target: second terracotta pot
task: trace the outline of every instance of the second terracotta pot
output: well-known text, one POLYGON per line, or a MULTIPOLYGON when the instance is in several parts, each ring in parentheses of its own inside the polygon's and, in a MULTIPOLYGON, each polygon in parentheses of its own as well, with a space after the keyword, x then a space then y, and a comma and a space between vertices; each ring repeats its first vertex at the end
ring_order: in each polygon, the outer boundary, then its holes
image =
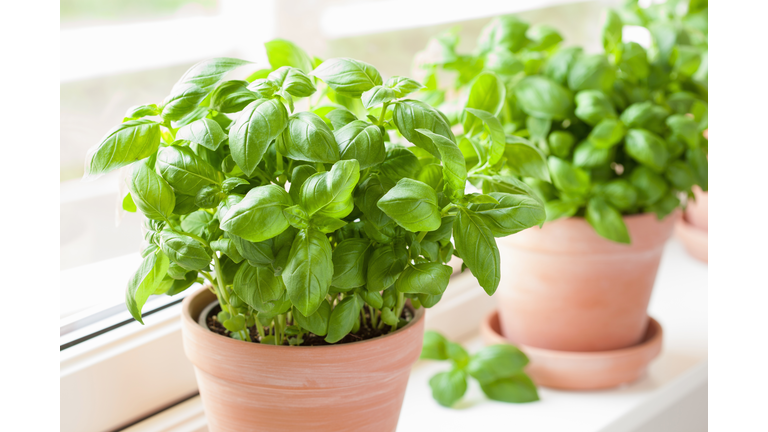
POLYGON ((197 319, 203 309, 215 300, 215 296, 205 288, 184 299, 182 315, 182 331, 186 356, 193 362, 210 432, 277 431, 362 431, 395 432, 411 368, 420 355, 424 330, 424 309, 419 309, 410 323, 396 332, 376 338, 348 344, 308 347, 275 346, 240 341, 216 334, 198 324, 197 319))
POLYGON ((604 351, 624 348, 640 343, 648 324, 647 309, 664 246, 671 234, 675 220, 680 214, 676 213, 659 222, 655 214, 644 214, 623 217, 632 240, 632 245, 619 244, 600 237, 584 218, 572 218, 545 223, 542 229, 533 228, 506 238, 500 243, 503 263, 502 281, 497 292, 501 325, 504 335, 512 342, 534 347, 563 351, 604 351))

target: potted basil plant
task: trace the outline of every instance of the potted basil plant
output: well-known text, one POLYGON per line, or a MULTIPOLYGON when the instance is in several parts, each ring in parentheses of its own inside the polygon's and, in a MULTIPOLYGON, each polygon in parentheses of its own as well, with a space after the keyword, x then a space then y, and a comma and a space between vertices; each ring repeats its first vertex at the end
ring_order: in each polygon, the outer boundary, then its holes
POLYGON ((452 271, 445 263, 459 254, 488 294, 495 292, 500 280, 500 259, 495 239, 544 221, 544 207, 524 192, 485 194, 464 192, 468 170, 444 115, 425 103, 407 97, 422 84, 401 76, 384 81, 374 66, 351 58, 314 59, 289 41, 277 40, 265 44, 271 68, 256 71, 245 80, 224 80, 228 72, 251 63, 222 57, 197 63, 182 76, 162 104, 131 108, 122 124, 111 130, 86 161, 87 176, 95 176, 123 166, 133 166, 123 208, 141 211, 147 219, 144 261, 126 286, 126 306, 139 322, 142 308, 150 294, 178 294, 202 278, 207 286, 184 299, 182 317, 185 352, 194 364, 210 431, 276 430, 394 431, 410 370, 421 350, 425 310, 440 301, 452 271), (527 202, 533 209, 520 214, 512 202, 527 202))
POLYGON ((439 52, 432 47, 440 45, 440 56, 419 55, 417 64, 428 70, 428 88, 423 97, 435 100, 455 95, 440 106, 455 107, 457 101, 465 108, 451 119, 463 130, 458 143, 468 163, 468 180, 487 193, 500 187, 498 178, 520 175, 546 207, 547 221, 541 229, 533 229, 505 241, 505 268, 515 276, 501 285, 499 310, 503 335, 519 345, 566 351, 605 351, 628 347, 641 342, 649 322, 646 311, 664 244, 671 234, 675 210, 682 204, 678 196, 692 193, 693 185, 707 186, 707 144, 701 132, 707 128, 706 97, 696 90, 695 69, 686 62, 669 59, 658 48, 648 52, 636 43, 622 41, 623 24, 617 14, 608 10, 602 35, 605 53, 588 54, 578 47, 559 48, 557 35, 544 40, 555 41, 543 50, 540 33, 514 17, 495 18, 482 32, 474 55, 455 54, 455 41, 440 35, 426 51, 439 52), (456 71, 458 79, 446 89, 437 85, 437 75, 446 71, 456 71))

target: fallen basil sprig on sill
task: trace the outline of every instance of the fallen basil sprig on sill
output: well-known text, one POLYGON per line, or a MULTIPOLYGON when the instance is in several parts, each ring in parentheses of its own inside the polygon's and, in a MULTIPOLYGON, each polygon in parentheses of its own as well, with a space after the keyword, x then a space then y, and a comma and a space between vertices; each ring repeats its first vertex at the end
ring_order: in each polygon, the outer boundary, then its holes
POLYGON ((489 295, 497 289, 500 277, 499 253, 495 239, 544 222, 544 207, 525 190, 491 194, 465 193, 468 169, 444 114, 425 103, 407 97, 422 85, 403 76, 384 80, 372 65, 349 58, 314 59, 289 41, 277 40, 265 44, 272 68, 255 71, 245 80, 223 80, 228 72, 251 64, 244 60, 221 58, 199 62, 182 76, 163 103, 130 108, 123 123, 112 130, 89 155, 85 176, 96 176, 130 164, 132 170, 122 208, 142 212, 147 219, 145 259, 126 287, 126 305, 133 316, 141 322, 141 309, 151 294, 178 294, 196 282, 208 282, 222 309, 216 318, 235 339, 265 343, 300 345, 310 336, 334 344, 364 328, 370 336, 394 331, 407 323, 408 316, 403 314, 407 299, 416 308, 436 305, 446 288, 453 269, 445 264, 455 255, 459 255, 489 295), (516 202, 528 205, 521 213, 516 202))
POLYGON ((525 403, 539 400, 536 386, 523 370, 529 361, 526 355, 513 345, 501 344, 486 347, 471 356, 466 351, 461 345, 450 341, 436 331, 426 331, 420 359, 432 360, 450 360, 452 366, 450 370, 436 374, 429 381, 433 397, 442 406, 451 407, 463 397, 467 389, 467 381, 470 376, 477 380, 486 396, 493 400, 511 403, 525 403))

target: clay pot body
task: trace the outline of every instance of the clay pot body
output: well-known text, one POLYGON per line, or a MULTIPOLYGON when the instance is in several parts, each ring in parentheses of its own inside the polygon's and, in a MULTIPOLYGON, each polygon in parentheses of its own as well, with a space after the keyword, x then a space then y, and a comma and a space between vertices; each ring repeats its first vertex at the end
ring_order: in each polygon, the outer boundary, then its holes
POLYGON ((310 347, 275 346, 244 342, 218 335, 199 325, 197 321, 201 311, 216 298, 206 289, 202 289, 183 301, 182 328, 185 352, 194 366, 210 432, 236 431, 395 431, 411 367, 420 354, 424 329, 423 308, 416 312, 414 318, 408 325, 394 333, 376 338, 348 344, 310 347))
POLYGON ((685 220, 691 224, 694 227, 704 231, 708 233, 708 193, 702 191, 697 185, 693 189, 695 200, 689 200, 684 215, 685 220))
POLYGON ((570 218, 547 223, 541 229, 533 228, 505 238, 502 245, 503 277, 497 293, 502 333, 512 342, 533 347, 562 351, 607 351, 630 347, 640 342, 648 326, 647 309, 664 245, 671 233, 679 214, 675 213, 659 222, 655 214, 632 215, 624 217, 632 241, 631 245, 615 243, 599 236, 584 218, 570 218))

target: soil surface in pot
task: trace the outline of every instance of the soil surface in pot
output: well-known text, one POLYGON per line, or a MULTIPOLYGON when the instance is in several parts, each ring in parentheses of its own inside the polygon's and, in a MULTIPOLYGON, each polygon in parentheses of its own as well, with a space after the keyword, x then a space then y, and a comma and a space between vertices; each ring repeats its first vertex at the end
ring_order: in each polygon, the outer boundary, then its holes
MULTIPOLYGON (((358 332, 349 334, 334 344, 330 344, 324 340, 324 336, 319 336, 312 333, 306 333, 303 337, 304 342, 297 346, 311 346, 334 345, 361 341, 378 337, 389 333, 390 326, 385 325, 382 329, 378 329, 370 327, 370 312, 364 307, 365 321, 367 325, 361 325, 358 332)), ((221 307, 218 305, 211 310, 206 318, 206 322, 210 330, 215 333, 225 336, 230 337, 231 333, 217 320, 217 314, 221 311, 221 307)), ((410 322, 414 316, 411 310, 405 307, 400 317, 401 321, 410 322)), ((253 342, 259 343, 260 338, 257 327, 255 325, 249 328, 250 337, 253 342)), ((270 327, 264 327, 265 335, 272 335, 270 327)), ((399 326, 401 329, 404 325, 399 326)))

